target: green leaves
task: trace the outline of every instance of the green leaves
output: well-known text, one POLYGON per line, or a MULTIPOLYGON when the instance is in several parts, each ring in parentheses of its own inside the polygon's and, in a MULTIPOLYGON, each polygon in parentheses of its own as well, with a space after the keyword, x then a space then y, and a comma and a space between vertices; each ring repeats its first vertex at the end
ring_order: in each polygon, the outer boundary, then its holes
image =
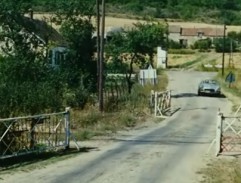
POLYGON ((131 75, 134 71, 133 67, 134 64, 140 68, 140 69, 145 68, 150 64, 153 64, 154 55, 158 46, 166 47, 166 27, 163 25, 156 22, 147 22, 145 23, 139 23, 135 24, 131 30, 120 33, 114 34, 110 41, 106 46, 106 54, 112 64, 110 64, 113 68, 115 65, 115 72, 123 73, 123 68, 126 69, 124 73, 128 73, 127 82, 129 85, 129 92, 133 84, 131 81, 131 75), (123 65, 130 64, 128 68, 123 65), (118 67, 122 62, 123 67, 118 67))

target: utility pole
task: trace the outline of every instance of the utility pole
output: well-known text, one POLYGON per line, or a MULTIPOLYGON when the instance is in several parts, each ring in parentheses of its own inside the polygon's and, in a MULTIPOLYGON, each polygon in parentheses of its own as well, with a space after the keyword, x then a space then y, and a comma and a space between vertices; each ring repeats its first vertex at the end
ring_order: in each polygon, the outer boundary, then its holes
POLYGON ((222 62, 222 76, 224 76, 224 66, 225 52, 225 46, 226 32, 226 24, 224 24, 224 28, 223 41, 223 49, 222 62))
POLYGON ((169 26, 168 21, 169 20, 165 19, 166 25, 166 56, 167 54, 166 58, 166 62, 165 67, 168 68, 168 56, 169 42, 169 26))
POLYGON ((102 17, 101 24, 101 37, 100 44, 101 42, 100 47, 100 55, 99 72, 99 109, 102 113, 104 109, 103 94, 103 89, 104 85, 103 78, 104 80, 103 75, 103 71, 104 55, 104 44, 105 28, 105 0, 102 0, 102 15, 101 19, 102 17))
POLYGON ((96 34, 97 41, 96 39, 97 43, 96 41, 97 48, 96 53, 97 51, 97 90, 99 90, 99 70, 100 66, 99 68, 100 60, 100 0, 96 0, 96 26, 97 30, 96 32, 97 36, 96 34))
POLYGON ((229 68, 232 68, 233 66, 233 41, 234 40, 230 39, 230 49, 229 62, 229 68))

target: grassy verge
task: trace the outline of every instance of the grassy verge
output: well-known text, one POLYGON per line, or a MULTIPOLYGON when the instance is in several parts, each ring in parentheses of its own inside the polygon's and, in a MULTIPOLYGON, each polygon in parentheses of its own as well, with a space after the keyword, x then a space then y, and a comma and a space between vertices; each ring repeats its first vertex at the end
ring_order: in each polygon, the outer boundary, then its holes
POLYGON ((73 131, 78 140, 86 140, 92 138, 96 136, 110 135, 117 132, 119 130, 131 129, 145 122, 150 119, 157 122, 154 118, 153 120, 149 104, 149 98, 151 90, 160 91, 165 91, 168 83, 168 79, 167 76, 163 70, 158 70, 158 84, 156 85, 147 84, 144 87, 138 84, 134 85, 132 93, 128 96, 128 100, 123 100, 118 103, 118 109, 116 109, 110 104, 105 104, 112 106, 106 108, 112 108, 114 112, 109 112, 101 113, 95 108, 90 108, 86 110, 78 111, 72 111, 72 119, 73 131))
POLYGON ((240 163, 241 163, 240 159, 232 158, 233 159, 225 158, 219 158, 215 160, 214 160, 208 164, 206 168, 201 171, 200 173, 204 175, 203 180, 201 183, 240 183, 241 181, 241 168, 240 163))

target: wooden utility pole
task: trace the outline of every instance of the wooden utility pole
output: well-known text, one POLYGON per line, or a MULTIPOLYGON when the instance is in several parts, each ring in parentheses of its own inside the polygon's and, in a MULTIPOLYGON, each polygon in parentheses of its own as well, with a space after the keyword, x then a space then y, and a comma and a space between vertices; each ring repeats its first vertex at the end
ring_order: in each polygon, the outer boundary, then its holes
POLYGON ((96 43, 97 61, 97 90, 99 90, 99 70, 100 66, 99 68, 100 60, 100 0, 96 0, 96 29, 97 27, 96 34, 97 34, 96 37, 97 38, 96 41, 97 41, 96 43))
POLYGON ((103 91, 104 84, 103 77, 103 72, 104 74, 103 70, 104 56, 104 43, 105 37, 104 39, 105 33, 105 0, 102 0, 102 9, 101 30, 100 51, 100 55, 99 72, 99 109, 102 113, 104 109, 103 91))
POLYGON ((223 41, 223 49, 222 62, 222 76, 224 76, 224 66, 225 52, 225 46, 226 32, 226 24, 224 24, 224 28, 223 41))
POLYGON ((169 20, 165 19, 166 25, 166 56, 167 54, 166 59, 166 68, 168 68, 168 56, 169 42, 169 26, 168 21, 169 20))
POLYGON ((229 62, 229 68, 233 68, 233 41, 234 40, 230 39, 230 49, 229 62))

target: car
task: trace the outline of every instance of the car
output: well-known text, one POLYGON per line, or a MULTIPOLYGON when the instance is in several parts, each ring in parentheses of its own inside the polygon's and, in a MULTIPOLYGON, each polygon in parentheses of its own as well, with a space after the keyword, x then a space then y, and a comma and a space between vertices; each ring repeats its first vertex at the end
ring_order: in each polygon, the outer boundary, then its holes
POLYGON ((205 79, 207 80, 203 80, 199 83, 198 88, 198 96, 205 95, 213 95, 220 96, 221 94, 221 89, 220 85, 217 80, 211 79, 205 79))

